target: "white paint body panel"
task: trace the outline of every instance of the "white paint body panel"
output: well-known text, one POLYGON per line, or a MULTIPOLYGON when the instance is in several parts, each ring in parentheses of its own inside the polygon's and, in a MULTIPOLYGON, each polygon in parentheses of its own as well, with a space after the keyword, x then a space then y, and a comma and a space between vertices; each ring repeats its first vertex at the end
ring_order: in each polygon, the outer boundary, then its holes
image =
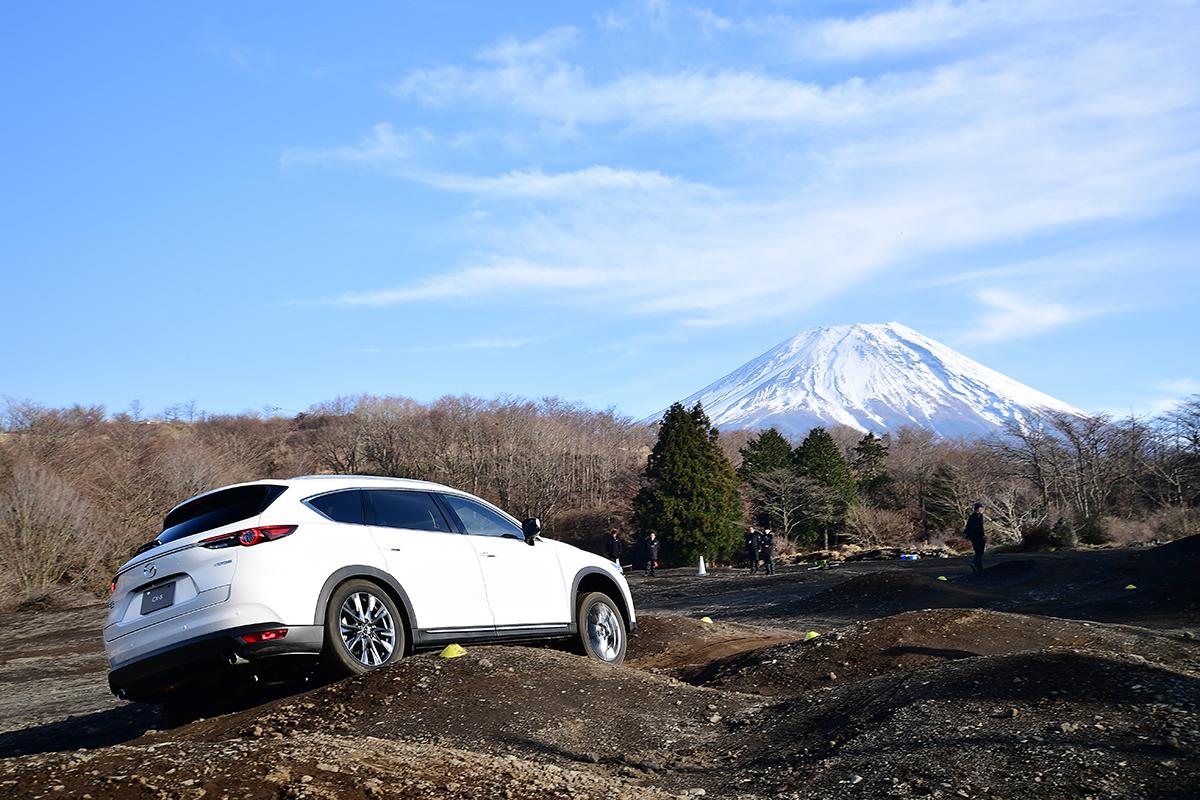
POLYGON ((477 555, 466 536, 462 534, 369 526, 372 534, 384 554, 388 570, 405 590, 413 607, 415 619, 411 621, 416 628, 424 630, 454 628, 488 627, 494 624, 477 555))

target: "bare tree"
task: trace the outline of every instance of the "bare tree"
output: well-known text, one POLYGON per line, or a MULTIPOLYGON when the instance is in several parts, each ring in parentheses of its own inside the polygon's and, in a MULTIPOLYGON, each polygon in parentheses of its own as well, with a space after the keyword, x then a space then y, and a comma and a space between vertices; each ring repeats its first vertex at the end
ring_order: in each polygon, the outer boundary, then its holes
POLYGON ((782 468, 759 473, 753 476, 750 485, 753 506, 759 514, 765 516, 773 528, 790 540, 805 521, 805 511, 812 506, 810 481, 802 477, 793 469, 782 468))
POLYGON ((5 487, 0 493, 0 551, 3 555, 3 569, 12 576, 23 596, 34 596, 56 587, 70 574, 85 581, 92 563, 87 539, 93 514, 86 500, 66 481, 42 465, 30 459, 21 459, 14 464, 5 487))

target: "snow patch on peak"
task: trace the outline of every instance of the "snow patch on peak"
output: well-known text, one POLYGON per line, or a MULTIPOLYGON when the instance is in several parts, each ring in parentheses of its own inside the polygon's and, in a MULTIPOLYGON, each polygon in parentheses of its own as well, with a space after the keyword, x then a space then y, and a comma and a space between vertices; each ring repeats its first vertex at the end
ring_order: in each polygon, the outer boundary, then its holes
POLYGON ((801 435, 816 425, 844 424, 864 431, 887 432, 908 425, 920 425, 944 436, 976 436, 990 434, 1009 421, 1025 425, 1052 411, 1083 415, 1079 410, 989 368, 898 322, 815 327, 783 342, 684 400, 685 406, 701 402, 716 425, 726 427, 775 428, 792 435, 801 435))

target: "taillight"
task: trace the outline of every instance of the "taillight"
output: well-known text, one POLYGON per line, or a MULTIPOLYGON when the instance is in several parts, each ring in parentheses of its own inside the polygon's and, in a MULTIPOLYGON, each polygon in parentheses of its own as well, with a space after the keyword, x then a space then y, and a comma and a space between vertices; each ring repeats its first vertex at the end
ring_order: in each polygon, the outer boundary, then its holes
POLYGON ((270 641, 284 638, 289 630, 285 628, 281 628, 246 634, 239 636, 242 641, 248 644, 254 644, 259 642, 270 641))
POLYGON ((298 528, 294 525, 273 525, 256 527, 204 539, 198 543, 202 546, 209 549, 218 549, 236 546, 253 546, 260 543, 279 539, 289 535, 298 528))
POLYGON ((116 593, 115 592, 117 584, 117 579, 114 577, 111 582, 110 587, 110 594, 116 593))

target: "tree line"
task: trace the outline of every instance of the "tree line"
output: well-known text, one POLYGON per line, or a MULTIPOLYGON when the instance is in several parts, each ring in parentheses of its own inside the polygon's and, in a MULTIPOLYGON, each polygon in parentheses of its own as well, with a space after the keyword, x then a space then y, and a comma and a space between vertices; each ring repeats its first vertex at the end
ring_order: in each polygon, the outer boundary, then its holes
POLYGON ((166 510, 197 493, 239 481, 324 472, 387 475, 432 480, 468 490, 521 517, 540 516, 549 535, 594 548, 613 531, 630 541, 655 529, 663 542, 662 561, 673 564, 728 560, 737 554, 745 524, 774 528, 785 547, 872 546, 941 540, 959 532, 971 501, 987 502, 991 540, 1045 546, 1172 537, 1196 532, 1200 491, 1200 397, 1189 398, 1167 413, 1144 420, 1052 415, 1037 426, 1009 428, 986 440, 947 440, 915 427, 882 436, 842 427, 816 428, 794 441, 777 431, 717 431, 701 407, 672 406, 654 426, 556 399, 447 397, 425 404, 405 398, 363 395, 333 399, 292 416, 266 414, 210 415, 184 404, 147 419, 138 407, 112 415, 100 407, 51 408, 11 400, 4 406, 0 442, 0 585, 5 597, 32 597, 63 590, 103 594, 116 567, 159 531, 166 510))
POLYGON ((741 525, 771 527, 789 544, 804 549, 849 544, 871 547, 957 542, 974 501, 987 505, 989 541, 1032 549, 1170 539, 1200 531, 1200 396, 1192 396, 1164 414, 1147 419, 1053 413, 1029 425, 1010 424, 990 438, 953 441, 914 426, 881 436, 846 427, 812 429, 795 442, 773 427, 744 437, 733 458, 700 407, 673 406, 665 415, 645 476, 648 484, 634 500, 641 532, 656 529, 674 563, 693 562, 698 555, 725 559, 737 550, 741 525), (700 517, 709 521, 707 539, 697 543, 700 517))

